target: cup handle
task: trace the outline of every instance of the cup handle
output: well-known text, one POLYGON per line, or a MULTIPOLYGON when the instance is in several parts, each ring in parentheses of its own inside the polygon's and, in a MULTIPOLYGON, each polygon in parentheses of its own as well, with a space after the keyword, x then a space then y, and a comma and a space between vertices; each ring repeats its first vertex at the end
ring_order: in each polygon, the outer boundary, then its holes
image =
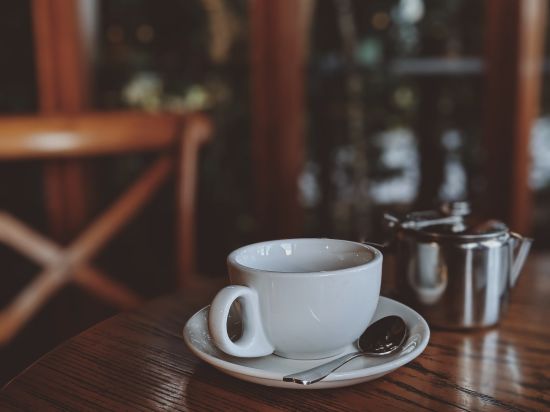
POLYGON ((265 356, 273 353, 274 349, 265 335, 261 321, 258 296, 256 291, 248 287, 244 286, 233 285, 223 288, 215 297, 210 307, 209 316, 208 320, 210 333, 216 346, 229 355, 240 357, 254 357, 265 356), (242 304, 243 330, 241 338, 234 343, 230 338, 227 331, 227 320, 232 303, 239 298, 242 304))

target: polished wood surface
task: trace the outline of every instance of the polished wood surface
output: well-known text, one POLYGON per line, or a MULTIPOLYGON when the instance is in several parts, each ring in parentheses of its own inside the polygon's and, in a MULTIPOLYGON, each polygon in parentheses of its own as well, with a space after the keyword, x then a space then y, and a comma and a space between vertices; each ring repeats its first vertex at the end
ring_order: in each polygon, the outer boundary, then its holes
POLYGON ((509 222, 512 229, 524 234, 529 234, 532 221, 532 194, 529 186, 530 160, 530 143, 533 127, 538 115, 540 104, 548 2, 544 0, 488 0, 486 4, 485 59, 486 65, 484 116, 485 172, 487 179, 486 203, 487 215, 509 222))
MULTIPOLYGON (((495 410, 550 410, 550 304, 550 254, 531 257, 512 295, 508 312, 499 327, 468 332, 433 330, 429 345, 419 358, 381 379, 346 388, 314 391, 275 389, 244 382, 225 375, 195 358, 186 347, 182 338, 182 329, 187 319, 204 304, 200 299, 177 295, 157 300, 137 311, 119 315, 95 326, 52 351, 11 381, 0 393, 0 410, 45 410, 49 409, 84 410, 328 410, 336 411, 351 410, 495 410)), ((204 296, 203 302, 211 298, 204 296)))

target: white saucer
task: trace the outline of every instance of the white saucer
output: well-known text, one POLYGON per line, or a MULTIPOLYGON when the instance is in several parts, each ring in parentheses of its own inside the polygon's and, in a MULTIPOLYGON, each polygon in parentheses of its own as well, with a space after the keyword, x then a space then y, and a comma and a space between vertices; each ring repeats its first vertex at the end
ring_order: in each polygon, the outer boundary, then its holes
MULTIPOLYGON (((430 331, 427 323, 420 315, 406 305, 385 297, 380 297, 377 309, 373 318, 373 322, 385 316, 392 315, 401 316, 405 321, 409 330, 409 337, 407 343, 401 352, 390 356, 381 358, 359 357, 344 365, 321 381, 311 385, 306 386, 283 381, 283 376, 299 371, 308 369, 335 358, 336 357, 319 360, 292 360, 273 355, 257 358, 239 358, 228 355, 216 348, 211 339, 208 329, 208 315, 209 307, 203 308, 189 319, 183 331, 184 340, 192 352, 199 358, 225 373, 243 380, 268 386, 297 389, 316 389, 342 387, 373 380, 393 371, 414 359, 422 353, 429 341, 430 331)), ((240 321, 232 317, 228 323, 228 327, 240 321)), ((355 351, 351 344, 348 352, 355 351)))

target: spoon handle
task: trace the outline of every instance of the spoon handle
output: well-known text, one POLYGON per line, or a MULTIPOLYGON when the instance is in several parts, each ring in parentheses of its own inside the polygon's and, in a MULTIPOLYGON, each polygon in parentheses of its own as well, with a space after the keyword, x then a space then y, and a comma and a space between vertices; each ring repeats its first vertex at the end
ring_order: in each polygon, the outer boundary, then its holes
POLYGON ((307 370, 288 375, 283 377, 283 381, 288 382, 293 382, 304 385, 309 385, 321 380, 347 362, 363 354, 362 352, 354 352, 342 356, 329 362, 307 370))

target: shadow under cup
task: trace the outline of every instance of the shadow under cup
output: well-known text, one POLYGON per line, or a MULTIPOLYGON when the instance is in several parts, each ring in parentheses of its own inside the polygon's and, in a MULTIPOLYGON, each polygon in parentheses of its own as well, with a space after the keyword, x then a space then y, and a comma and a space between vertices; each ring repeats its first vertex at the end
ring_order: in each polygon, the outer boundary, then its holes
MULTIPOLYGON (((369 324, 377 306, 381 280, 382 253, 373 247, 350 241, 329 239, 289 239, 258 243, 243 247, 231 253, 228 258, 228 266, 231 284, 227 289, 234 288, 232 299, 227 297, 224 306, 214 300, 213 307, 224 308, 239 299, 243 310, 243 336, 232 345, 221 341, 220 332, 212 334, 217 347, 232 355, 250 357, 274 354, 293 359, 320 359, 341 353, 360 336, 369 324)), ((231 292, 222 290, 218 296, 231 292)), ((212 330, 212 316, 209 322, 212 330)))

